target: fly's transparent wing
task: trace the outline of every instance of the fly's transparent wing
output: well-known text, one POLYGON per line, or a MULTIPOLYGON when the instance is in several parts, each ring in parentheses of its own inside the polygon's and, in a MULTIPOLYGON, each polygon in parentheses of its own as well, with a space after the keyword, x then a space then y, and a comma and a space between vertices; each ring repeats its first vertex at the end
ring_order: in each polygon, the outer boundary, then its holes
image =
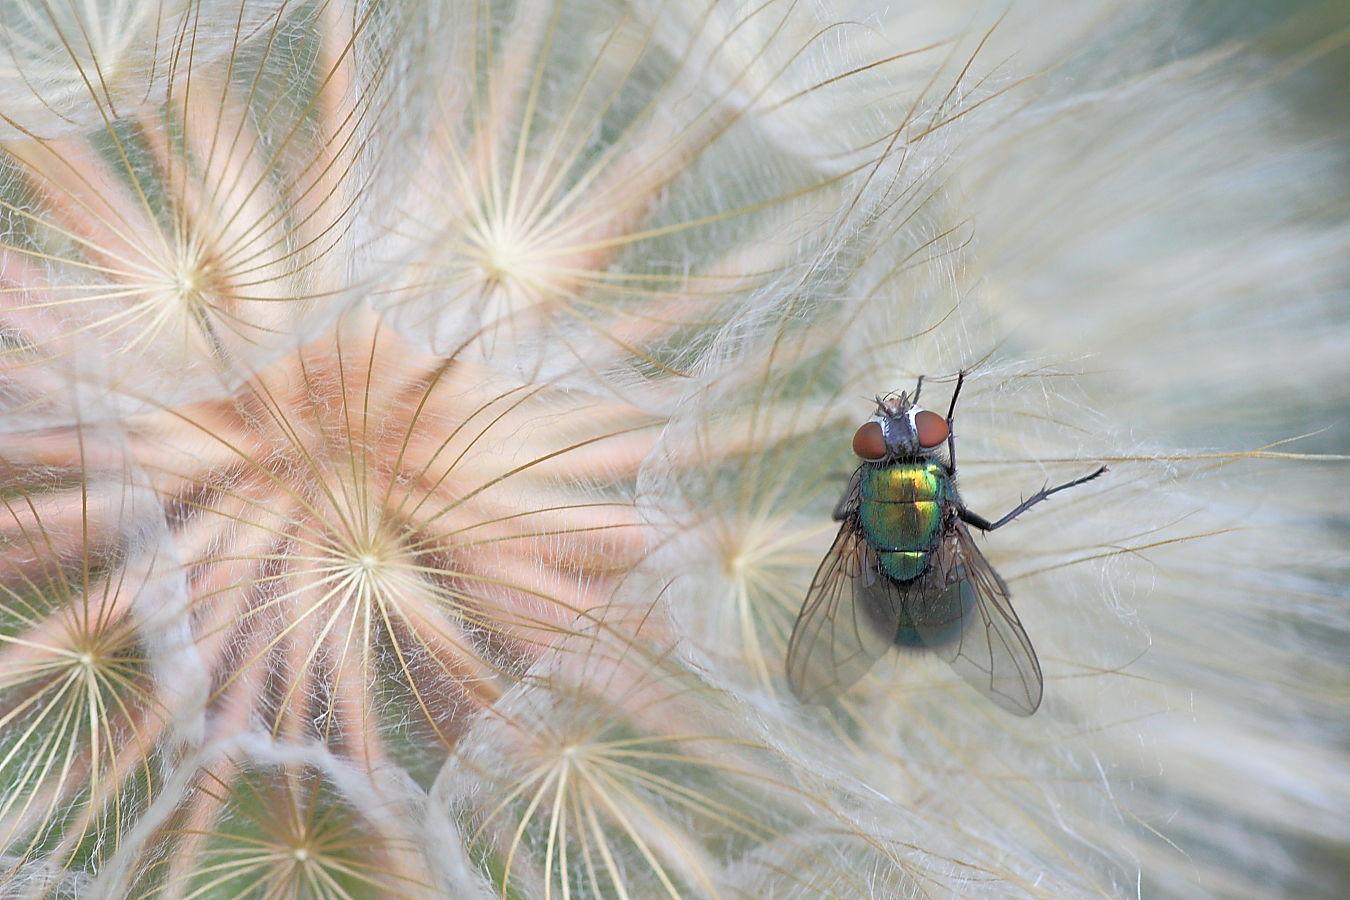
POLYGON ((964 524, 958 521, 944 534, 928 579, 921 579, 906 598, 914 629, 922 643, 946 659, 957 673, 998 706, 1018 715, 1032 715, 1040 704, 1043 691, 1043 678, 1035 651, 1011 605, 1007 586, 984 558, 964 524), (929 580, 926 590, 919 587, 929 580))
POLYGON ((875 553, 862 535, 855 516, 847 515, 833 544, 814 576, 789 641, 786 666, 789 683, 795 695, 804 703, 824 703, 838 695, 863 676, 893 642, 900 615, 901 596, 898 584, 879 571, 875 553))

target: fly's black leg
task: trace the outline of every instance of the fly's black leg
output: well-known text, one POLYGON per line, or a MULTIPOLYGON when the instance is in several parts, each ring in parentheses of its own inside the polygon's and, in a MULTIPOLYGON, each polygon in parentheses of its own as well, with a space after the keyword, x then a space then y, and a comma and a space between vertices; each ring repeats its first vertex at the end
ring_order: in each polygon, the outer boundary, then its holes
POLYGON ((1049 488, 1044 487, 995 522, 991 522, 961 506, 956 509, 961 520, 971 526, 986 532, 994 530, 1009 522, 1026 510, 1057 492, 1085 483, 1098 477, 1108 470, 1104 465, 1094 472, 1086 476, 1049 488))
POLYGON ((955 430, 952 426, 955 406, 963 383, 966 372, 963 370, 958 373, 958 380, 950 401, 947 419, 949 432, 947 441, 948 451, 948 472, 954 475, 956 470, 956 459, 954 447, 954 434, 955 430))
POLYGON ((919 397, 923 381, 925 376, 921 374, 919 375, 911 403, 917 404, 919 397))
POLYGON ((954 413, 954 409, 966 375, 965 370, 961 370, 958 374, 958 379, 949 404, 948 420, 950 421, 954 413))

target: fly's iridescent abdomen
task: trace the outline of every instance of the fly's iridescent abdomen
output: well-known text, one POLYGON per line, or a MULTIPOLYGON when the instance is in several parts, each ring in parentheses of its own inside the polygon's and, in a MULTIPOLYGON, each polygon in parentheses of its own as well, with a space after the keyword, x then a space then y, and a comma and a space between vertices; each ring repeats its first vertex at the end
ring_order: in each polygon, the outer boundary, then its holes
POLYGON ((927 601, 904 603, 896 611, 897 627, 892 642, 903 647, 933 647, 946 645, 959 638, 976 598, 955 578, 944 588, 940 573, 929 573, 946 527, 945 522, 953 509, 957 498, 949 473, 939 462, 927 458, 878 464, 865 462, 859 485, 859 522, 866 540, 875 552, 881 571, 903 586, 927 575, 929 584, 937 574, 937 591, 924 591, 927 601))
POLYGON ((859 517, 867 542, 874 548, 883 571, 896 581, 907 582, 922 575, 930 565, 932 553, 941 537, 943 517, 955 498, 949 475, 939 463, 929 460, 919 460, 865 465, 859 487, 859 517))

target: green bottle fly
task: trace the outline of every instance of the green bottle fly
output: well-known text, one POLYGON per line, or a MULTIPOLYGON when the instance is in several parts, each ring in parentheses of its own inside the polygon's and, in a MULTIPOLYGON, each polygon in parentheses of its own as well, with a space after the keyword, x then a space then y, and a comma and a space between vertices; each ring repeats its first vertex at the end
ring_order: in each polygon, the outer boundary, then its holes
POLYGON ((863 676, 888 646, 922 647, 942 655, 960 675, 1000 707, 1021 715, 1033 714, 1043 695, 1043 678, 1035 652, 1010 603, 1007 587, 975 545, 968 528, 991 532, 1054 493, 1099 477, 1107 468, 1055 487, 1043 488, 993 523, 965 507, 956 488, 955 446, 950 423, 965 375, 960 373, 946 418, 917 406, 922 377, 912 400, 904 393, 876 399, 877 411, 854 435, 853 451, 862 460, 833 515, 843 524, 811 583, 789 641, 786 672, 794 693, 805 702, 827 702, 863 676))

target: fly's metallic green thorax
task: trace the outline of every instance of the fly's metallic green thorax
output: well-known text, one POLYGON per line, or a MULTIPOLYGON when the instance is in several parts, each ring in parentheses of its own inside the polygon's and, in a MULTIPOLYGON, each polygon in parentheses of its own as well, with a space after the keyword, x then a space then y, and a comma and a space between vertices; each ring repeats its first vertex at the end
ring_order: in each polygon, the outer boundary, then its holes
POLYGON ((874 548, 883 571, 896 581, 905 582, 918 577, 929 567, 931 554, 941 536, 943 517, 955 497, 949 475, 938 462, 922 459, 865 465, 859 483, 859 520, 868 543, 874 548))

